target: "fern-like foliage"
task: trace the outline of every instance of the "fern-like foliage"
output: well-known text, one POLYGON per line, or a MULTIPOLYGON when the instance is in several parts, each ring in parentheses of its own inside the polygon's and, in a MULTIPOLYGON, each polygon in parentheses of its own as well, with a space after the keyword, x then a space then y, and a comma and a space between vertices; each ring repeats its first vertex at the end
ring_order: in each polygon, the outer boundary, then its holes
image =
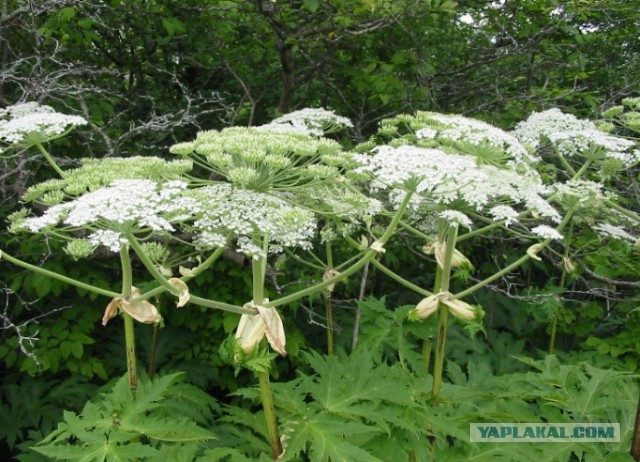
MULTIPOLYGON (((393 365, 377 364, 372 353, 364 349, 360 349, 352 355, 323 356, 317 353, 310 353, 304 356, 314 372, 305 374, 290 382, 273 384, 276 405, 279 413, 284 451, 281 462, 307 460, 312 462, 341 461, 349 462, 366 461, 408 460, 409 454, 421 441, 427 446, 428 438, 424 419, 427 409, 426 399, 430 385, 430 379, 416 378, 398 363, 393 365)), ((251 424, 249 419, 253 414, 238 413, 233 409, 228 419, 235 424, 250 428, 251 424)), ((258 399, 257 389, 244 389, 237 392, 246 398, 258 399)))
POLYGON ((196 423, 204 421, 215 402, 198 388, 179 382, 180 373, 157 378, 152 382, 144 378, 139 379, 136 395, 131 392, 126 376, 118 380, 111 389, 100 395, 99 399, 88 402, 79 414, 66 411, 63 420, 54 431, 32 449, 42 454, 57 460, 96 462, 107 461, 124 461, 139 460, 143 461, 166 460, 166 454, 172 452, 176 454, 176 460, 191 460, 198 448, 197 444, 215 438, 214 434, 196 423))
POLYGON ((61 381, 47 380, 27 376, 9 375, 3 378, 0 394, 0 440, 5 439, 7 446, 12 448, 27 437, 28 432, 36 430, 48 432, 54 429, 56 424, 62 416, 61 408, 65 406, 80 409, 89 397, 95 392, 96 386, 89 383, 86 378, 79 376, 71 377, 61 381))

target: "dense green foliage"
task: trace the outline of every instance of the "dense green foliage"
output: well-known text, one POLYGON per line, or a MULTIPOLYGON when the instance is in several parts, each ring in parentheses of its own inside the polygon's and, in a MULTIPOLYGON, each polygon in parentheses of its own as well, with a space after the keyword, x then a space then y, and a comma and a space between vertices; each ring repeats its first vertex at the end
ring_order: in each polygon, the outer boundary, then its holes
MULTIPOLYGON (((90 124, 51 144, 63 168, 77 167, 79 158, 148 155, 167 157, 169 145, 193 139, 198 130, 259 125, 300 107, 328 107, 353 120, 353 128, 329 136, 363 152, 375 144, 419 144, 409 119, 418 111, 467 114, 509 129, 533 112, 553 107, 613 124, 615 134, 638 136, 634 107, 610 117, 601 113, 638 92, 640 35, 637 8, 632 0, 486 2, 473 0, 183 1, 34 2, 3 0, 0 21, 0 106, 35 100, 86 118, 90 124)), ((406 313, 423 299, 374 263, 337 284, 333 292, 320 292, 285 305, 282 312, 289 356, 275 360, 264 350, 244 360, 249 371, 269 367, 285 452, 280 461, 516 460, 510 445, 468 443, 470 422, 621 422, 621 443, 520 444, 517 460, 628 461, 638 395, 637 375, 640 364, 639 249, 632 242, 603 241, 592 227, 611 213, 610 204, 589 205, 575 214, 566 241, 544 249, 542 262, 532 259, 473 294, 468 302, 484 309, 484 319, 470 323, 455 319, 449 328, 442 391, 434 406, 432 353, 438 333, 437 319, 409 322, 406 313), (334 309, 327 320, 327 299, 334 309)), ((63 460, 271 460, 268 431, 253 375, 235 365, 231 339, 240 315, 191 305, 175 310, 174 298, 165 293, 151 300, 163 316, 163 326, 138 325, 136 332, 141 365, 154 380, 140 379, 136 397, 127 386, 124 335, 115 325, 99 325, 107 299, 0 259, 0 460, 63 460)), ((99 251, 86 261, 62 257, 64 243, 55 236, 46 238, 6 232, 6 217, 21 207, 20 197, 29 186, 52 177, 43 160, 26 150, 2 158, 0 204, 2 250, 47 269, 107 290, 122 276, 111 254, 99 251)), ((518 260, 527 249, 523 242, 496 229, 477 240, 461 241, 457 247, 474 265, 452 269, 451 292, 459 292, 518 260)), ((229 251, 217 263, 188 282, 191 290, 203 297, 242 307, 252 290, 251 258, 229 251)), ((422 288, 435 286, 434 256, 425 254, 408 231, 401 231, 377 261, 422 288)), ((615 204, 640 214, 638 169, 596 159, 583 178, 604 184, 615 204)), ((272 300, 322 280, 327 261, 310 266, 289 254, 284 273, 278 260, 269 265, 265 289, 272 300)), ((546 184, 567 180, 586 163, 582 157, 559 162, 551 148, 541 147, 537 169, 546 184)), ((361 254, 353 243, 338 241, 332 252, 341 262, 361 254)), ((383 220, 366 226, 371 238, 389 223, 383 220)), ((134 259, 134 279, 143 278, 144 266, 134 259)), ((189 269, 200 263, 195 257, 178 262, 189 269)), ((176 247, 168 261, 190 252, 176 247)), ((149 282, 139 286, 143 293, 155 286, 149 282)))

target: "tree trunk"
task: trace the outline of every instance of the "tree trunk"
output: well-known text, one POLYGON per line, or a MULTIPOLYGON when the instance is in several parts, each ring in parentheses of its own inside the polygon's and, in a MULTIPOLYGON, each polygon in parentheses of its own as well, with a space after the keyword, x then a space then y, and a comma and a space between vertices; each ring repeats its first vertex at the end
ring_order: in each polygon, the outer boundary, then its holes
POLYGON ((278 110, 281 115, 290 112, 292 105, 292 100, 296 85, 296 82, 294 70, 294 59, 293 50, 291 46, 284 43, 283 41, 278 44, 278 49, 281 65, 282 85, 278 110))

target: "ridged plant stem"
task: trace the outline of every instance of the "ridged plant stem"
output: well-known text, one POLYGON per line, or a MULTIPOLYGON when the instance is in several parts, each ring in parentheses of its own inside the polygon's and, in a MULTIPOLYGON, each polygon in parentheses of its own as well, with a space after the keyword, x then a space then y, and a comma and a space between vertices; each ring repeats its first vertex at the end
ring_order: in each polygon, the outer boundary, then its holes
MULTIPOLYGON (((456 242, 458 226, 448 226, 443 219, 439 219, 438 227, 439 229, 439 242, 446 242, 446 248, 444 260, 442 267, 438 266, 436 277, 436 283, 434 289, 434 294, 449 291, 452 260, 456 242)), ((436 402, 441 389, 445 351, 445 346, 449 312, 447 307, 444 303, 440 302, 438 307, 439 319, 438 332, 435 356, 432 395, 436 402)))
POLYGON ((52 157, 44 147, 42 144, 38 143, 35 145, 46 160, 56 173, 57 173, 62 179, 65 175, 64 171, 60 168, 52 157))
MULTIPOLYGON (((135 395, 137 388, 137 369, 136 358, 135 341, 134 320, 129 314, 122 312, 124 323, 125 342, 126 360, 129 384, 131 391, 135 395)), ((130 298, 132 291, 132 274, 131 263, 129 257, 129 245, 123 245, 120 251, 120 256, 122 271, 122 292, 121 296, 125 299, 130 298)))
MULTIPOLYGON (((272 389, 270 382, 269 371, 255 371, 258 378, 263 410, 265 415, 266 424, 269 442, 271 446, 274 460, 278 459, 283 451, 281 443, 276 414, 272 389)), ((264 297, 265 293, 264 288, 267 261, 266 256, 252 261, 253 293, 253 303, 260 306, 264 305, 264 297)), ((258 245, 262 244, 265 255, 268 255, 268 240, 266 235, 261 243, 258 239, 254 239, 254 243, 258 245)))

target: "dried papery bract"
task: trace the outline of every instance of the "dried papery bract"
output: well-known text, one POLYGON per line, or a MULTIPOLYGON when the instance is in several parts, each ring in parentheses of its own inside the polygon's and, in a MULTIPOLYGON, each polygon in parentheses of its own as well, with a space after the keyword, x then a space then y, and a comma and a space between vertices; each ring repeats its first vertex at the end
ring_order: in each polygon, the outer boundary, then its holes
POLYGON ((143 323, 156 323, 161 321, 161 317, 156 307, 148 301, 144 300, 133 303, 130 302, 130 299, 142 294, 139 289, 132 287, 132 296, 128 298, 120 297, 114 298, 106 307, 102 320, 102 325, 104 326, 121 311, 126 313, 136 320, 143 323))
POLYGON ((436 312, 439 305, 440 298, 439 295, 441 294, 435 294, 425 298, 420 302, 418 304, 415 309, 410 312, 410 317, 421 320, 426 318, 430 316, 436 312))
POLYGON ((172 285, 180 289, 181 293, 178 297, 177 305, 176 303, 177 308, 180 308, 186 305, 190 299, 189 289, 186 283, 180 279, 176 278, 171 278, 168 282, 172 285))
POLYGON ((526 253, 530 258, 534 260, 541 261, 541 259, 537 254, 541 251, 543 247, 542 245, 538 243, 533 245, 528 248, 526 253))
POLYGON ((476 313, 474 308, 466 302, 454 298, 450 292, 439 292, 441 293, 431 295, 425 298, 409 313, 409 317, 413 319, 422 320, 437 312, 439 304, 442 303, 446 306, 451 314, 456 317, 467 320, 472 320, 476 318, 476 313))
POLYGON ((282 356, 286 356, 286 338, 283 324, 279 314, 275 308, 268 308, 258 305, 253 302, 250 302, 244 305, 244 308, 257 310, 257 314, 242 314, 235 336, 237 344, 247 353, 253 351, 266 336, 269 345, 282 356))
MULTIPOLYGON (((334 269, 329 269, 323 273, 323 281, 327 281, 339 275, 341 273, 340 272, 334 269)), ((328 293, 328 295, 331 295, 335 289, 335 283, 328 285, 325 289, 326 293, 328 293)))

